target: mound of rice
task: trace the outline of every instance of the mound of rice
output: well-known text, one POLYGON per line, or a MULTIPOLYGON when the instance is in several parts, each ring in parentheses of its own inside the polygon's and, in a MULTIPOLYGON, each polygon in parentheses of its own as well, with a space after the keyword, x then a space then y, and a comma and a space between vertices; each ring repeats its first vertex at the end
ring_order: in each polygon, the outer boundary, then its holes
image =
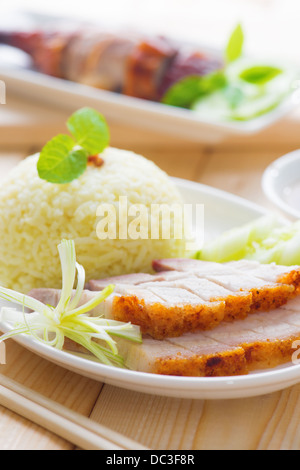
POLYGON ((128 196, 128 204, 144 204, 149 208, 151 203, 160 204, 182 203, 181 197, 175 186, 168 176, 153 163, 141 156, 128 151, 108 147, 102 154, 104 163, 101 167, 89 166, 82 176, 68 184, 61 185, 49 183, 39 178, 36 167, 38 155, 30 156, 14 168, 0 187, 0 285, 27 293, 31 288, 40 287, 60 288, 61 284, 61 271, 57 248, 62 239, 74 239, 78 263, 83 265, 86 271, 87 280, 126 273, 151 271, 151 261, 155 258, 179 257, 185 255, 185 241, 173 239, 101 240, 97 237, 96 228, 99 218, 95 214, 100 203, 111 203, 117 205, 119 196, 128 196))

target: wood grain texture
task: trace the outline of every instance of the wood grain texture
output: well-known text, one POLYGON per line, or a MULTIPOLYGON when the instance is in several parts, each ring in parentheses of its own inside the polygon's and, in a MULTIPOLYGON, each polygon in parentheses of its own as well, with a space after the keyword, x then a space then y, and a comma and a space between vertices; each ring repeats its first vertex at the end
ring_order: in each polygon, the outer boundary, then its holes
MULTIPOLYGON (((0 372, 5 375, 58 402, 88 417, 101 390, 102 384, 66 370, 63 368, 43 359, 20 346, 11 340, 6 342, 6 364, 0 366, 0 372)), ((26 446, 31 449, 35 449, 36 443, 39 439, 38 435, 43 439, 49 433, 38 426, 31 423, 27 431, 24 425, 25 420, 12 413, 5 411, 0 407, 0 416, 9 414, 9 416, 14 415, 14 419, 0 418, 0 435, 5 436, 3 442, 0 437, 0 449, 2 445, 8 447, 17 445, 17 448, 24 448, 21 446, 26 446), (22 434, 23 430, 19 428, 25 428, 26 440, 22 434), (20 435, 17 442, 15 437, 20 435)), ((51 435, 49 441, 50 448, 57 449, 62 448, 71 449, 75 447, 71 444, 66 442, 56 436, 51 435)))
MULTIPOLYGON (((37 356, 10 340, 7 344, 7 365, 0 365, 0 372, 65 405, 153 449, 300 449, 299 415, 300 411, 299 396, 300 386, 295 386, 281 392, 254 398, 224 401, 190 400, 153 396, 102 384, 66 370, 37 356)), ((274 133, 271 129, 256 137, 234 139, 212 146, 171 139, 167 136, 139 132, 112 124, 112 145, 129 149, 145 155, 171 175, 211 185, 234 193, 273 209, 263 194, 260 183, 263 171, 274 159, 300 145, 299 123, 296 116, 294 121, 282 123, 274 133)), ((5 112, 11 108, 0 108, 0 181, 14 165, 30 154, 39 149, 47 135, 63 131, 64 113, 57 112, 48 114, 43 108, 43 119, 39 119, 41 111, 16 100, 12 110, 18 115, 18 120, 5 112), (17 113, 19 105, 22 112, 17 113)), ((5 409, 0 406, 0 449, 74 449, 73 445, 5 409)))
POLYGON ((274 160, 283 154, 274 148, 266 149, 259 148, 256 152, 243 147, 236 149, 220 148, 212 148, 210 154, 197 179, 198 182, 210 185, 248 199, 258 204, 265 206, 270 205, 263 192, 261 185, 261 181, 262 175, 267 166, 274 160))
POLYGON ((1 422, 0 431, 0 450, 72 450, 74 446, 53 434, 45 430, 25 419, 9 411, 2 407, 0 407, 0 418, 1 422))
MULTIPOLYGON (((95 406, 91 417, 127 435, 133 436, 145 445, 157 449, 206 450, 231 449, 256 449, 260 442, 262 433, 267 429, 280 397, 280 393, 254 398, 235 400, 183 400, 172 398, 158 397, 126 391, 106 385, 100 397, 101 407, 95 406)), ((260 443, 265 447, 266 438, 260 443)))

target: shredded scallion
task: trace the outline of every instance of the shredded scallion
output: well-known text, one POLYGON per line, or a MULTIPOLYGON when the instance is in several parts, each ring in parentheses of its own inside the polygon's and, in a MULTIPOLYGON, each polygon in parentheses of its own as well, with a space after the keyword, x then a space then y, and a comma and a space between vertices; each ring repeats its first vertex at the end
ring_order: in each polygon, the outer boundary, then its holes
POLYGON ((56 307, 46 305, 38 300, 31 297, 0 286, 0 298, 22 306, 22 312, 13 308, 3 307, 0 312, 1 321, 13 323, 13 328, 8 332, 0 337, 0 342, 17 335, 26 334, 47 345, 62 350, 66 338, 76 343, 88 351, 102 363, 112 366, 124 367, 124 360, 118 353, 117 343, 112 337, 118 337, 136 342, 142 341, 139 327, 131 324, 103 318, 102 316, 92 316, 87 314, 114 292, 114 285, 108 286, 83 305, 78 306, 85 284, 85 269, 76 262, 75 243, 71 240, 63 240, 58 247, 62 271, 62 287, 60 299, 56 307), (25 313, 25 308, 31 309, 32 313, 25 313), (77 284, 74 291, 74 284, 77 279, 77 284))

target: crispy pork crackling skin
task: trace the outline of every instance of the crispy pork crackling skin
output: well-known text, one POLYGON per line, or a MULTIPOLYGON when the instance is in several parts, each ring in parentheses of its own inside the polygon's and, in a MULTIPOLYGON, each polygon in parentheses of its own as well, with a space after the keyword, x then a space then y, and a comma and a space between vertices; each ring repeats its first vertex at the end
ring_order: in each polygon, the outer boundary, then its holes
MULTIPOLYGON (((227 323, 222 323, 212 330, 193 333, 186 333, 179 337, 157 340, 144 335, 142 345, 123 340, 118 340, 118 351, 124 357, 126 366, 133 370, 164 375, 206 377, 231 376, 244 375, 256 370, 272 368, 291 361, 292 355, 295 351, 294 342, 300 339, 300 298, 297 297, 281 307, 270 312, 263 312, 255 313, 246 318, 227 323)), ((71 340, 66 340, 65 349, 74 351, 87 352, 71 340)))
POLYGON ((295 298, 282 307, 271 312, 263 312, 252 314, 248 318, 230 323, 224 323, 209 331, 196 333, 187 333, 178 338, 170 338, 160 341, 150 338, 144 338, 142 345, 131 344, 123 341, 119 345, 119 351, 125 357, 127 366, 131 369, 140 371, 166 375, 207 377, 244 375, 255 370, 272 368, 291 361, 295 349, 293 342, 300 339, 300 298, 295 298))
MULTIPOLYGON (((82 299, 95 295, 95 291, 103 289, 107 284, 115 284, 114 293, 95 309, 97 310, 91 314, 101 314, 108 318, 140 325, 143 334, 151 336, 156 339, 161 339, 171 337, 178 337, 185 333, 212 329, 221 323, 245 318, 250 314, 259 311, 271 311, 284 304, 298 294, 298 287, 300 272, 297 267, 287 267, 246 264, 226 265, 215 263, 200 262, 195 260, 170 260, 163 262, 164 267, 174 264, 176 268, 181 267, 183 271, 162 271, 155 275, 140 273, 88 282, 82 299), (278 277, 283 282, 277 282, 278 277)), ((54 290, 38 289, 30 294, 54 306, 58 300, 58 295, 54 290)))
MULTIPOLYGON (((264 265, 254 262, 243 261, 224 264, 201 262, 197 260, 155 260, 157 274, 139 273, 92 281, 87 284, 80 302, 85 302, 112 282, 116 291, 90 313, 139 324, 143 333, 143 343, 138 344, 123 340, 118 340, 119 351, 125 359, 127 367, 134 370, 166 375, 210 377, 242 375, 258 369, 271 368, 290 361, 294 350, 293 342, 300 339, 300 304, 299 287, 300 271, 298 266, 287 267, 273 264, 264 265)), ((30 294, 41 301, 55 306, 58 302, 61 291, 53 289, 34 289, 30 294)), ((81 349, 78 345, 67 340, 64 348, 71 350, 81 349)))
POLYGON ((91 280, 86 287, 91 290, 100 290, 110 283, 115 284, 115 291, 118 295, 113 299, 112 312, 112 317, 122 321, 128 321, 140 325, 142 332, 157 339, 179 336, 186 332, 210 329, 216 326, 223 321, 232 321, 236 319, 245 318, 249 313, 272 310, 282 305, 298 294, 300 278, 300 270, 298 266, 289 267, 273 265, 262 265, 258 263, 245 261, 222 264, 189 259, 154 260, 153 266, 159 272, 153 276, 143 273, 99 280, 91 280))

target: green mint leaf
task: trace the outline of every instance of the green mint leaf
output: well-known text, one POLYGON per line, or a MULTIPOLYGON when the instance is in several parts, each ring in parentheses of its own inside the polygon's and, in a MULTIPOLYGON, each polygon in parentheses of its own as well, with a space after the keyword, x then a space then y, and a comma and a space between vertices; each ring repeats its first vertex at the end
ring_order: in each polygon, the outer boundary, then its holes
POLYGON ((83 148, 76 148, 76 144, 70 136, 66 135, 60 134, 48 142, 43 148, 40 154, 37 166, 38 173, 40 178, 52 183, 62 184, 66 184, 79 177, 85 170, 87 166, 87 160, 88 154, 83 148))
POLYGON ((241 79, 249 83, 257 85, 263 85, 273 79, 284 71, 276 67, 268 66, 253 66, 246 69, 241 72, 239 76, 241 79))
POLYGON ((243 48, 244 40, 244 34, 241 25, 239 24, 234 30, 231 35, 227 44, 225 51, 225 56, 227 63, 228 63, 232 62, 236 60, 241 56, 243 48))
POLYGON ((84 148, 88 153, 92 155, 100 153, 109 145, 109 130, 105 118, 100 113, 93 109, 86 107, 75 112, 67 121, 67 127, 75 139, 77 144, 84 148))
POLYGON ((226 79, 224 74, 221 70, 205 76, 194 76, 196 75, 189 76, 177 82, 168 89, 161 101, 165 104, 185 108, 190 108, 196 100, 211 93, 216 90, 225 86, 226 84, 226 79))
POLYGON ((177 107, 189 108, 194 101, 201 93, 199 86, 199 81, 202 79, 197 76, 191 76, 181 80, 177 82, 169 88, 163 97, 161 101, 165 104, 177 107))

